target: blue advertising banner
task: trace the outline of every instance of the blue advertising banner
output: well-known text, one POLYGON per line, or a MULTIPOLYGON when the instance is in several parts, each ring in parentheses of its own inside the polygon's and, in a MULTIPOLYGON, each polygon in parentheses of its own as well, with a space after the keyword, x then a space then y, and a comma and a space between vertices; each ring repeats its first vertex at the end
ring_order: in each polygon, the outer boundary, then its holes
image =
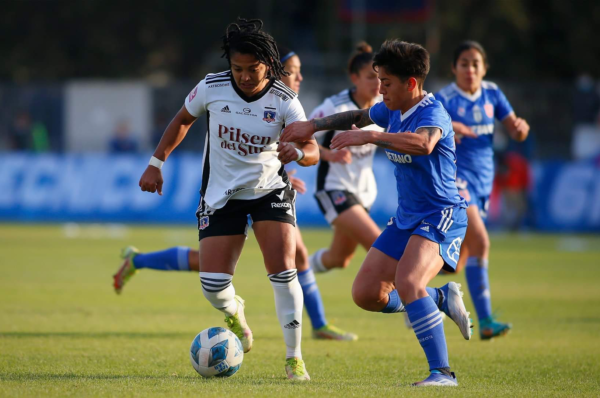
MULTIPOLYGON (((0 159, 0 221, 25 222, 98 222, 141 223, 180 223, 196 225, 195 212, 198 203, 202 164, 201 157, 194 154, 181 154, 170 158, 163 168, 163 196, 139 191, 138 181, 146 166, 150 155, 63 155, 1 154, 0 159)), ((545 231, 567 231, 600 232, 600 167, 592 163, 547 162, 534 165, 535 185, 532 190, 531 206, 529 211, 533 213, 533 228, 545 231)), ((392 164, 385 157, 375 156, 374 167, 379 193, 370 215, 383 226, 395 212, 397 196, 392 164)), ((307 226, 327 226, 313 196, 317 167, 296 167, 296 176, 304 180, 307 187, 307 193, 297 198, 297 213, 299 224, 307 226)))

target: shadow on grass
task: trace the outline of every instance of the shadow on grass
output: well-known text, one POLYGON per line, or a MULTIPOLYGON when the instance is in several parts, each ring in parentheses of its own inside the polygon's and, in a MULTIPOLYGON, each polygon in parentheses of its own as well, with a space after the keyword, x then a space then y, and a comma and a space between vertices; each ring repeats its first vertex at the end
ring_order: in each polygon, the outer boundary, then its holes
POLYGON ((99 339, 116 338, 141 339, 170 338, 193 337, 194 333, 180 332, 0 332, 0 338, 13 338, 17 339, 22 338, 87 338, 99 339))

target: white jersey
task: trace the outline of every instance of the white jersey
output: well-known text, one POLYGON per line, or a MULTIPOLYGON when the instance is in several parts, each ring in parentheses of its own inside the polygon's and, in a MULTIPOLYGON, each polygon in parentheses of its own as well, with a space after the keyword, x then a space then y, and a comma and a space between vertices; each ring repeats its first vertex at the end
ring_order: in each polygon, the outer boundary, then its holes
MULTIPOLYGON (((352 162, 348 164, 336 163, 323 161, 319 162, 317 177, 317 191, 345 190, 354 194, 365 208, 370 208, 375 200, 377 193, 377 187, 372 168, 373 158, 377 147, 371 144, 347 147, 352 155, 352 162)), ((323 117, 342 112, 360 109, 351 97, 351 89, 347 89, 335 95, 327 98, 312 112, 310 119, 323 117)), ((316 134, 323 137, 321 145, 328 149, 334 136, 342 131, 321 131, 316 134)), ((381 127, 374 124, 363 128, 364 130, 385 131, 381 127)))
POLYGON ((197 117, 206 112, 208 119, 208 130, 204 150, 201 194, 205 204, 214 209, 220 209, 232 198, 244 200, 256 199, 266 195, 271 191, 285 187, 288 181, 281 163, 277 157, 277 142, 284 125, 306 120, 305 114, 296 94, 279 80, 271 80, 259 94, 249 98, 233 83, 231 70, 219 73, 209 74, 190 92, 184 104, 190 114, 197 117))

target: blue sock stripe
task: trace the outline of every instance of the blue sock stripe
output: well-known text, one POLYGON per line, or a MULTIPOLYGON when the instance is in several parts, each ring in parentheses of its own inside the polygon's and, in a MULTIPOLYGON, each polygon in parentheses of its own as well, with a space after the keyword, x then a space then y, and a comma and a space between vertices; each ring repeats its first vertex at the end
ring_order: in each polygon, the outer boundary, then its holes
POLYGON ((441 316, 437 318, 436 317, 436 322, 433 324, 425 328, 426 329, 415 330, 415 335, 416 333, 417 337, 421 334, 434 328, 439 325, 443 322, 443 318, 441 316))
POLYGON ((313 329, 318 329, 326 325, 327 323, 325 316, 324 306, 313 270, 311 268, 297 273, 298 279, 302 289, 304 297, 304 305, 311 322, 313 329))
POLYGON ((436 307, 436 310, 425 316, 413 322, 411 322, 411 324, 413 327, 414 328, 418 327, 417 325, 422 322, 429 318, 430 318, 438 314, 439 314, 439 309, 438 311, 436 307))
POLYGON ((189 256, 190 248, 186 247, 181 247, 181 246, 177 248, 177 263, 179 270, 184 271, 189 271, 190 267, 189 266, 189 256))
POLYGON ((386 313, 390 313, 405 312, 405 308, 399 296, 398 292, 394 289, 389 293, 388 298, 388 302, 384 308, 379 312, 386 313))
POLYGON ((441 319, 441 315, 438 310, 438 313, 436 314, 427 321, 420 324, 421 325, 415 326, 413 324, 413 329, 415 333, 419 333, 421 329, 426 327, 437 321, 439 319, 441 319))
POLYGON ((479 259, 476 257, 470 257, 467 259, 466 266, 466 267, 470 267, 474 266, 475 267, 479 266, 479 259))

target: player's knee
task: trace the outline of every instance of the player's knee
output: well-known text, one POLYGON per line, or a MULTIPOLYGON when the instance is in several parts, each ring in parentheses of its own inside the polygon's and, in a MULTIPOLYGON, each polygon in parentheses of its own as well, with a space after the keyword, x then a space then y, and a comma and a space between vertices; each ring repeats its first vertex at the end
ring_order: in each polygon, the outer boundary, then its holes
POLYGON ((308 252, 307 248, 303 245, 301 246, 297 246, 296 249, 295 261, 297 270, 299 271, 303 271, 307 269, 309 265, 308 260, 308 252))
POLYGON ((426 295, 426 285, 423 284, 421 280, 413 277, 410 276, 410 275, 396 281, 396 287, 399 295, 402 301, 406 303, 409 303, 415 300, 419 297, 426 295))
POLYGON ((489 237, 485 234, 480 234, 475 237, 470 243, 469 248, 469 252, 470 256, 474 256, 479 257, 486 256, 489 252, 490 246, 490 242, 489 237))
POLYGON ((332 261, 333 268, 340 268, 344 269, 348 267, 354 255, 354 253, 350 253, 352 254, 342 255, 333 255, 331 259, 332 261))
POLYGON ((381 311, 382 307, 382 303, 384 303, 387 295, 383 294, 383 292, 373 289, 372 285, 373 286, 377 286, 377 284, 367 284, 360 282, 355 281, 352 288, 352 296, 354 301, 357 306, 363 309, 368 311, 377 312, 381 311))

